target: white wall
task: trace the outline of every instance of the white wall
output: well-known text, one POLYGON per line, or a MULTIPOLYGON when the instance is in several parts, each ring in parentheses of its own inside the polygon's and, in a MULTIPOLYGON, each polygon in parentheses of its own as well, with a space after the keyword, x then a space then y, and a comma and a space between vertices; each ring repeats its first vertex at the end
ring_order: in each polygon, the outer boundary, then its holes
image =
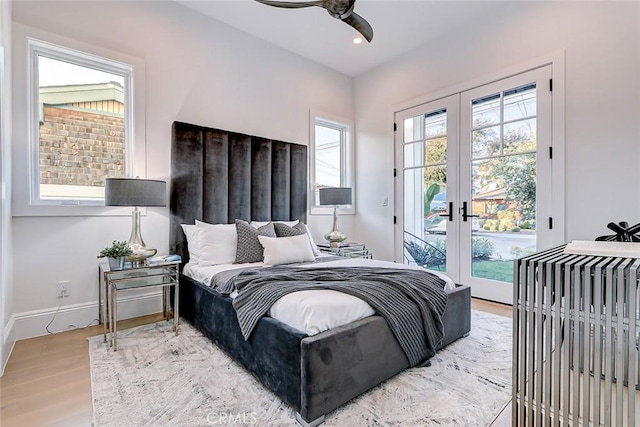
POLYGON ((11 2, 0 2, 0 45, 4 51, 4 67, 0 69, 2 75, 0 91, 0 224, 0 376, 2 374, 15 340, 12 325, 13 303, 11 233, 11 75, 10 70, 11 66, 11 2))
MULTIPOLYGON (((354 117, 352 80, 342 75, 171 2, 16 2, 13 7, 14 30, 16 34, 33 27, 124 54, 143 58, 146 70, 146 154, 148 178, 168 179, 170 174, 170 147, 171 123, 176 120, 306 144, 309 137, 309 109, 313 108, 348 117, 354 117)), ((51 328, 62 330, 71 322, 80 325, 93 319, 96 313, 97 289, 96 253, 114 239, 127 239, 130 228, 130 216, 114 217, 13 217, 14 289, 17 338, 40 332, 59 303, 55 296, 55 283, 61 280, 71 280, 71 296, 63 301, 69 310, 51 328)), ((150 208, 142 221, 142 232, 147 244, 166 253, 168 248, 169 209, 150 208)), ((24 149, 26 142, 26 110, 21 107, 14 111, 14 150, 24 149)), ((24 105, 25 87, 14 87, 14 106, 24 105)), ((129 309, 132 315, 147 310, 148 300, 143 300, 138 308, 131 301, 129 309)), ((14 36, 14 47, 26 42, 14 36)), ((15 174, 27 172, 21 168, 15 174)))
POLYGON ((377 259, 393 259, 393 206, 382 207, 382 198, 393 194, 393 107, 415 98, 463 83, 565 49, 566 71, 566 133, 566 239, 592 239, 601 234, 608 234, 607 222, 626 220, 633 224, 640 222, 640 170, 637 166, 640 159, 640 4, 636 2, 507 2, 481 22, 454 29, 448 36, 424 46, 357 78, 355 87, 356 123, 357 219, 353 238, 367 243, 377 259))

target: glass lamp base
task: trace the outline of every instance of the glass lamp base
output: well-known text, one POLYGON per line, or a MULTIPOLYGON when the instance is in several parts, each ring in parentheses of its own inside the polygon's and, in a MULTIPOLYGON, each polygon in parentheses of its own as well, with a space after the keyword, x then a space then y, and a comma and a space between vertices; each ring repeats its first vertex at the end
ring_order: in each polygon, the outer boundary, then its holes
POLYGON ((141 235, 140 228, 140 213, 137 206, 132 213, 132 229, 128 244, 133 252, 131 255, 127 256, 127 261, 134 263, 141 263, 150 257, 156 255, 157 251, 156 249, 146 247, 141 235))

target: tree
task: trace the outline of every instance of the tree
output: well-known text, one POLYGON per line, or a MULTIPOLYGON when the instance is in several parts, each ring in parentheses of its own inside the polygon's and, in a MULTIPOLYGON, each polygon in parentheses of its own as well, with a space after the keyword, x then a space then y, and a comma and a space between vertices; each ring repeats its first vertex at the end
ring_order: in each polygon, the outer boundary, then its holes
POLYGON ((446 163, 446 137, 442 137, 427 141, 425 145, 425 165, 434 164, 443 164, 438 166, 427 166, 424 171, 424 178, 425 188, 426 188, 435 183, 441 185, 446 184, 446 167, 444 163, 446 163))

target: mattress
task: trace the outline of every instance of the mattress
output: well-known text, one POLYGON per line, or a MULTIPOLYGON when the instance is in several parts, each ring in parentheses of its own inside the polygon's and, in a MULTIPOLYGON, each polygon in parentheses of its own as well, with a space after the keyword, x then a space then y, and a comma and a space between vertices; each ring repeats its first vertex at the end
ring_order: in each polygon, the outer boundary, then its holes
MULTIPOLYGON (((306 290, 288 294, 279 299, 270 309, 269 316, 311 336, 373 315, 375 312, 369 304, 356 297, 332 290, 306 290)), ((340 258, 328 255, 318 257, 321 262, 298 264, 294 266, 301 268, 315 267, 328 268, 354 266, 352 267, 364 266, 380 268, 409 269, 425 270, 419 267, 383 261, 357 258, 340 258)), ((183 274, 209 286, 213 284, 213 277, 220 272, 235 269, 262 267, 264 263, 230 264, 222 264, 211 266, 200 266, 189 263, 183 268, 183 274)), ((439 272, 427 271, 442 278, 445 282, 445 290, 451 290, 455 288, 453 281, 447 276, 439 272)), ((234 291, 229 297, 233 298, 238 294, 234 291)))

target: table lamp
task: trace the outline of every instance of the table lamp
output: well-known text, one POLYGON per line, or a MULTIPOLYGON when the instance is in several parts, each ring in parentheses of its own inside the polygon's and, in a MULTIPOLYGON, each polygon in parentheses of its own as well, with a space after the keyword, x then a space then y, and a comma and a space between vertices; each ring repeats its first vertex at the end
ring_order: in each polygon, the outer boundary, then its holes
POLYGON ((343 241, 348 237, 338 229, 337 220, 337 205, 352 205, 352 189, 347 187, 337 188, 326 187, 319 189, 319 205, 334 205, 333 216, 333 223, 332 230, 323 237, 330 242, 331 247, 337 247, 338 243, 343 241))
POLYGON ((142 262, 157 253, 156 249, 146 247, 141 235, 140 226, 140 212, 137 207, 166 207, 166 182, 164 181, 133 178, 107 178, 105 181, 105 206, 133 206, 132 219, 132 228, 130 237, 128 243, 134 253, 126 259, 135 263, 142 262))

